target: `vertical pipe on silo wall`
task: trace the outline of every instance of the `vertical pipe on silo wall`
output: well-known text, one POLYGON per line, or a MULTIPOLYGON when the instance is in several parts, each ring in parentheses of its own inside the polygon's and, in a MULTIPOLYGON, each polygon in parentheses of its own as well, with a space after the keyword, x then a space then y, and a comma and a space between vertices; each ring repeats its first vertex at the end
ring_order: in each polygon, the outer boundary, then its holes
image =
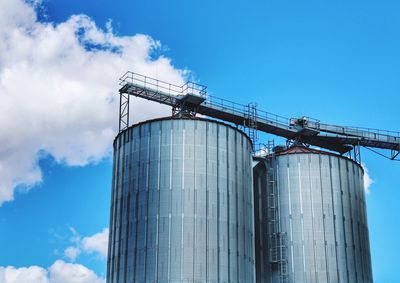
POLYGON ((161 137, 162 141, 160 147, 161 154, 160 155, 160 166, 161 170, 160 172, 159 195, 159 203, 158 216, 159 220, 158 231, 158 246, 157 275, 157 279, 160 281, 167 281, 169 278, 169 273, 168 269, 169 263, 169 247, 170 223, 169 219, 170 203, 170 182, 171 176, 172 148, 171 144, 172 140, 172 128, 169 121, 166 121, 161 124, 161 137))
POLYGON ((107 283, 134 282, 255 282, 253 227, 253 208, 251 162, 251 143, 244 134, 229 126, 209 120, 173 119, 162 119, 136 125, 121 133, 114 142, 114 160, 109 249, 107 283))

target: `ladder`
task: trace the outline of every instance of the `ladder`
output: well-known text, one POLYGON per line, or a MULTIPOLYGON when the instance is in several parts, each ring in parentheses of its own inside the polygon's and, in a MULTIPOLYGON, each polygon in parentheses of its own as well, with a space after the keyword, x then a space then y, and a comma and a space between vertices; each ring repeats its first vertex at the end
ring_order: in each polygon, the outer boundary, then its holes
POLYGON ((269 252, 269 261, 273 270, 277 270, 279 274, 280 283, 286 283, 288 278, 287 263, 287 236, 285 232, 280 231, 279 200, 279 194, 276 183, 276 157, 273 151, 274 143, 268 140, 268 149, 269 155, 267 161, 267 184, 268 192, 267 190, 268 228, 269 252))
POLYGON ((256 150, 256 147, 255 147, 258 140, 257 125, 257 104, 253 103, 249 103, 247 106, 247 122, 247 129, 248 135, 251 140, 253 144, 253 152, 257 151, 256 150))

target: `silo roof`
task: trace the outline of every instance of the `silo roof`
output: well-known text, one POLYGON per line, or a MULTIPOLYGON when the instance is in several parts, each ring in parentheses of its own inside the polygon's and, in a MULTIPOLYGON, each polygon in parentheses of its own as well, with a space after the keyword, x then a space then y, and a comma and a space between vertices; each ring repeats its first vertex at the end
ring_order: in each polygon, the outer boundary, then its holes
POLYGON ((341 158, 343 158, 355 163, 356 164, 364 171, 364 170, 360 163, 357 162, 351 158, 345 156, 323 150, 313 149, 305 146, 299 145, 295 145, 293 146, 288 148, 282 151, 275 152, 276 156, 282 155, 293 154, 311 153, 312 154, 321 154, 335 156, 341 158))
POLYGON ((285 154, 302 153, 316 153, 320 154, 323 153, 327 153, 325 152, 320 150, 314 149, 308 147, 296 145, 288 148, 282 151, 276 152, 277 155, 285 154))

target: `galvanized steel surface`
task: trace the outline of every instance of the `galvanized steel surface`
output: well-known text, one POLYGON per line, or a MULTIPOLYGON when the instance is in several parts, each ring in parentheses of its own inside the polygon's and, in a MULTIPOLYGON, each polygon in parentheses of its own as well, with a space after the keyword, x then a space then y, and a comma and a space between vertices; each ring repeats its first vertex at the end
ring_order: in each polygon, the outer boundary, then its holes
POLYGON ((203 119, 161 119, 138 124, 119 134, 114 143, 114 164, 107 277, 107 283, 139 282, 255 282, 254 238, 251 143, 245 134, 225 124, 203 119))
POLYGON ((358 164, 347 158, 331 154, 310 152, 276 155, 276 161, 272 162, 272 157, 260 162, 254 169, 256 249, 257 282, 267 283, 284 282, 292 283, 315 282, 369 283, 373 281, 370 254, 365 197, 363 182, 363 170, 358 164), (275 181, 278 194, 278 219, 281 232, 287 237, 286 252, 287 276, 281 278, 276 264, 270 264, 270 254, 271 244, 268 240, 270 232, 269 224, 270 214, 267 203, 268 192, 275 181), (271 180, 267 173, 270 170, 275 170, 275 180, 271 180))

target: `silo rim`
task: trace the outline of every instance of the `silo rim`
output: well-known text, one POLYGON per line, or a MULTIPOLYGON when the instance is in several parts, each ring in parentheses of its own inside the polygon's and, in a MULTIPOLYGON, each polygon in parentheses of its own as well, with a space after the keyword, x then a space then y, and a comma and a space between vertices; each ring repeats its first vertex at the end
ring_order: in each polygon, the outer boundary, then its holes
POLYGON ((253 144, 249 136, 242 130, 233 126, 233 125, 217 120, 209 119, 210 118, 194 117, 179 117, 165 116, 167 117, 162 117, 151 119, 145 120, 137 123, 130 126, 126 129, 118 133, 115 137, 113 142, 114 146, 117 139, 118 139, 121 134, 133 128, 141 125, 159 121, 170 120, 195 120, 200 121, 211 122, 226 126, 231 128, 239 132, 245 136, 247 138, 251 145, 253 144))
POLYGON ((360 167, 364 175, 364 169, 361 165, 361 164, 352 159, 342 155, 335 153, 316 149, 312 149, 302 146, 297 145, 292 147, 281 152, 275 153, 276 156, 290 155, 301 154, 317 154, 328 155, 338 157, 350 161, 354 163, 359 167, 360 167), (300 149, 299 152, 295 150, 300 149))

